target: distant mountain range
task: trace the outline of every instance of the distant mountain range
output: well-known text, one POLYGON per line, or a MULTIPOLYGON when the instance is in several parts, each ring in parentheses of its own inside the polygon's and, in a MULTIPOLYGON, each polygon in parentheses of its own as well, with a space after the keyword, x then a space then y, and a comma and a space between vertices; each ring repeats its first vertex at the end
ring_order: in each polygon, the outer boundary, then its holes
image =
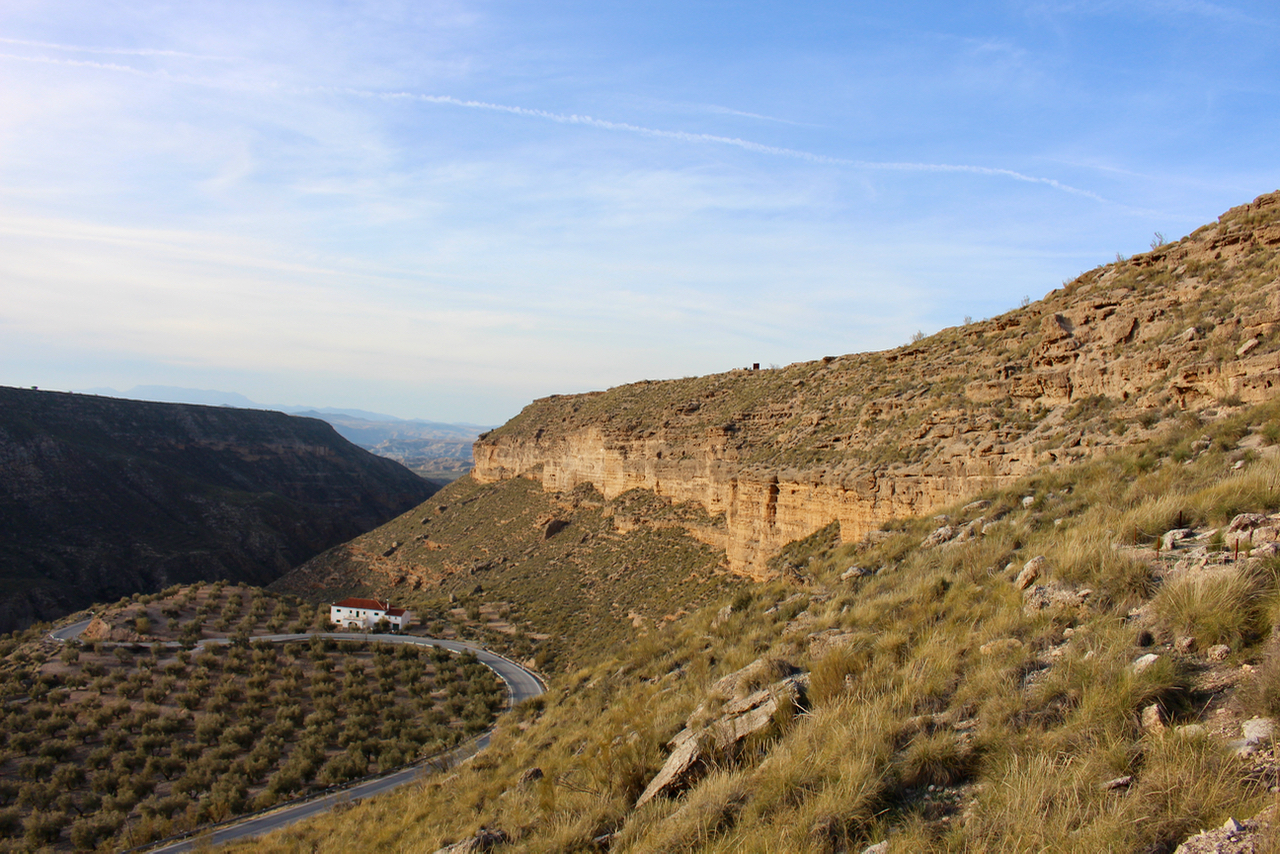
POLYGON ((448 481, 468 471, 472 464, 472 442, 490 426, 465 423, 445 423, 414 419, 403 419, 387 414, 347 408, 269 405, 258 403, 236 392, 157 385, 140 385, 123 392, 110 388, 81 389, 78 393, 148 401, 182 403, 277 411, 295 415, 318 418, 331 424, 338 433, 349 441, 380 456, 396 460, 420 475, 436 481, 448 481))

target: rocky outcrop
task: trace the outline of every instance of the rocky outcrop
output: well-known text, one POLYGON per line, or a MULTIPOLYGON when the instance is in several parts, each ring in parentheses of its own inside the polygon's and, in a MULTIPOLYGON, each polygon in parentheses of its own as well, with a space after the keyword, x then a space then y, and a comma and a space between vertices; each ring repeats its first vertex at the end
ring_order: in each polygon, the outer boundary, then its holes
POLYGON ((769 659, 759 659, 746 667, 723 678, 713 685, 706 700, 691 714, 685 727, 667 745, 672 749, 662 768, 650 781, 635 803, 637 808, 658 796, 675 794, 687 788, 713 763, 724 758, 748 737, 767 733, 780 715, 788 715, 804 708, 809 677, 785 662, 769 659))
POLYGON ((1260 851, 1265 851, 1270 840, 1274 838, 1277 810, 1274 805, 1265 809, 1254 818, 1240 821, 1230 816, 1221 827, 1202 832, 1186 840, 1175 850, 1174 854, 1255 854, 1260 851))
POLYGON ((398 464, 350 445, 322 421, 266 411, 145 402, 0 387, 0 632, 135 592, 155 591, 175 583, 225 578, 264 585, 319 552, 369 530, 428 498, 433 488, 398 464))
POLYGON ((696 379, 638 383, 602 392, 537 400, 505 426, 482 436, 475 445, 476 477, 483 482, 526 476, 560 492, 588 482, 609 498, 640 487, 676 502, 697 502, 726 525, 690 531, 724 550, 731 570, 765 577, 767 558, 784 545, 838 520, 844 540, 857 540, 892 518, 916 516, 1041 469, 1149 438, 1164 420, 1186 411, 1263 401, 1280 392, 1280 284, 1272 272, 1280 242, 1280 194, 1270 194, 1234 210, 1182 240, 1084 274, 1042 300, 996 318, 942 331, 933 337, 891 351, 836 357, 765 371, 740 370, 696 379))

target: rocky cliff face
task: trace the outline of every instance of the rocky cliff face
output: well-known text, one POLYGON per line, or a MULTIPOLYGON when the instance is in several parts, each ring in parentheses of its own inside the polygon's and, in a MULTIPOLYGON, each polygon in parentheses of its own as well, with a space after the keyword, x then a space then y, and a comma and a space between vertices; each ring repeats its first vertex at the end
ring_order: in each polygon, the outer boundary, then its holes
POLYGON ((510 422, 475 443, 476 477, 482 483, 527 476, 558 492, 589 482, 608 498, 639 487, 678 502, 695 501, 726 523, 690 531, 726 551, 731 570, 757 577, 767 575, 766 560, 782 546, 838 520, 844 540, 856 540, 893 518, 919 515, 1043 467, 1057 465, 1147 438, 1171 418, 1271 399, 1280 385, 1280 195, 1274 192, 1233 210, 1181 240, 1088 272, 1041 300, 999 317, 950 329, 896 350, 836 357, 765 371, 738 370, 703 378, 638 383, 588 395, 555 396, 534 402, 510 422))
POLYGON ((0 632, 135 592, 157 590, 173 583, 222 578, 265 584, 315 554, 369 530, 428 498, 433 488, 401 466, 353 446, 322 421, 263 411, 145 402, 0 387, 0 632))

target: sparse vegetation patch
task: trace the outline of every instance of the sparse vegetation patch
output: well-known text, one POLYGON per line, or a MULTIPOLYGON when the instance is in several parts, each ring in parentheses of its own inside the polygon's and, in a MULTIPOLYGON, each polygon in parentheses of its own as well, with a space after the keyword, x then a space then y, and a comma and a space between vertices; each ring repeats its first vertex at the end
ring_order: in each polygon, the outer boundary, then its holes
POLYGON ((55 646, 38 635, 12 641, 0 678, 5 713, 0 756, 0 809, 6 810, 8 849, 117 850, 400 766, 448 748, 487 728, 506 698, 498 678, 472 656, 413 646, 322 639, 277 644, 251 638, 260 620, 282 626, 314 623, 313 608, 254 589, 216 584, 170 590, 163 595, 138 597, 104 610, 96 627, 109 637, 55 646), (205 621, 232 633, 230 643, 200 642, 205 621), (164 636, 141 636, 168 611, 178 625, 164 636), (138 635, 130 641, 108 639, 121 632, 138 635))

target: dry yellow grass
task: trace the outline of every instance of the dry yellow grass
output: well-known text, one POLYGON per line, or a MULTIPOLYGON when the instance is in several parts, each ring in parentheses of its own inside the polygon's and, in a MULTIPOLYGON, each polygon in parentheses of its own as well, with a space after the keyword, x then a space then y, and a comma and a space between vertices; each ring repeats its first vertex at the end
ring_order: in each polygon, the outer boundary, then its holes
MULTIPOLYGON (((1154 703, 1182 716, 1188 675, 1174 655, 1135 675, 1138 629, 1128 618, 1130 607, 1152 599, 1158 625, 1236 640, 1241 659, 1261 657, 1260 635, 1273 611, 1246 607, 1276 597, 1274 572, 1244 572, 1216 599, 1192 582, 1161 584, 1145 561, 1117 550, 1128 523, 1168 526, 1193 519, 1220 524, 1236 510, 1275 507, 1276 465, 1215 445, 1183 463, 1146 464, 1138 450, 1098 460, 988 496, 1002 516, 986 537, 938 550, 917 547, 932 525, 911 522, 885 544, 832 546, 816 555, 817 580, 802 589, 779 581, 736 594, 729 619, 716 620, 719 602, 555 681, 539 712, 527 707, 508 715, 488 752, 447 777, 239 850, 337 852, 357 843, 389 851, 430 852, 488 825, 511 834, 511 851, 850 851, 888 837, 897 851, 1167 851, 1190 832, 1257 810, 1265 800, 1218 743, 1206 737, 1143 732, 1139 712, 1154 703), (809 707, 771 736, 717 763, 684 793, 632 809, 638 790, 662 765, 670 739, 719 677, 769 655, 810 670, 809 707), (1044 555, 1050 567, 1041 582, 1099 591, 1078 607, 1030 609, 1012 582, 1016 569, 1034 555, 1044 555), (830 628, 848 635, 849 643, 811 661, 807 639, 830 628), (882 568, 872 577, 842 582, 837 574, 852 563, 882 568), (1128 774, 1130 787, 1104 791, 1102 782, 1128 774), (535 766, 545 775, 534 784, 516 782, 535 766), (1035 507, 1022 508, 1018 495, 1040 494, 1035 507)), ((1219 424, 1189 426, 1196 436, 1265 426, 1276 414, 1264 407, 1219 424)), ((1174 448, 1186 438, 1173 434, 1163 441, 1174 448)))

